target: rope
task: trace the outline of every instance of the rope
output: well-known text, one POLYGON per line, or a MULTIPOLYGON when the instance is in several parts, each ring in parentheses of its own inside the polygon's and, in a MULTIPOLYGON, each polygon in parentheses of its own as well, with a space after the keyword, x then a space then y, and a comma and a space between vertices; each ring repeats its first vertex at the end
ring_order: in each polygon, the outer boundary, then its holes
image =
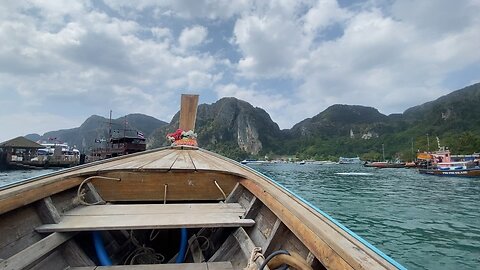
MULTIPOLYGON (((257 269, 257 267, 256 260, 261 257, 262 258, 264 258, 263 254, 260 252, 262 251, 261 247, 254 247, 254 249, 252 251, 246 267, 245 266, 244 270, 252 270, 257 269)), ((259 269, 261 269, 260 267, 259 269)))
POLYGON ((124 261, 124 265, 145 264, 159 264, 163 262, 166 258, 160 253, 156 253, 155 249, 145 246, 145 244, 141 245, 138 240, 134 237, 133 230, 130 230, 129 236, 130 234, 129 240, 136 248, 128 255, 124 261))
POLYGON ((217 187, 223 195, 223 196, 226 201, 227 197, 225 193, 221 187, 219 185, 215 179, 214 182, 217 187))
POLYGON ((164 186, 164 204, 166 204, 167 196, 167 190, 168 186, 166 183, 164 186))
MULTIPOLYGON (((153 241, 158 235, 160 231, 160 230, 153 229, 151 232, 149 237, 150 241, 153 241), (156 232, 155 234, 153 233, 156 232)), ((166 183, 164 186, 164 204, 166 204, 167 192, 168 185, 166 183)))
POLYGON ((189 251, 192 252, 192 258, 193 256, 193 250, 191 249, 191 245, 196 241, 198 241, 200 239, 204 239, 205 241, 200 245, 199 246, 201 251, 207 251, 210 247, 211 244, 209 239, 207 237, 199 235, 194 234, 191 239, 191 242, 189 239, 189 243, 187 247, 187 251, 185 254, 184 260, 187 256, 189 251))
POLYGON ((116 178, 100 176, 92 176, 83 180, 79 186, 77 190, 77 197, 76 197, 80 203, 80 204, 88 206, 97 205, 103 202, 104 201, 99 201, 92 203, 90 203, 86 202, 84 196, 85 198, 86 192, 83 190, 82 192, 82 186, 89 181, 93 179, 99 179, 108 180, 121 181, 121 179, 120 178, 116 178))

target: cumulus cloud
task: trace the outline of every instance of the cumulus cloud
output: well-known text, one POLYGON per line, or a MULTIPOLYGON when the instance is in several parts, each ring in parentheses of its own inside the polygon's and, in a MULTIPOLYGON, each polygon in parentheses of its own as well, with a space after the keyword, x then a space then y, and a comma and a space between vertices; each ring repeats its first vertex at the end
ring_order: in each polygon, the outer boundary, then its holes
POLYGON ((178 41, 181 48, 184 49, 197 46, 201 44, 206 38, 208 34, 208 30, 205 27, 196 25, 190 28, 185 28, 181 33, 178 41))
MULTIPOLYGON (((112 109, 117 113, 143 112, 167 121, 178 109, 177 95, 182 91, 199 92, 205 102, 224 96, 234 96, 266 109, 284 129, 305 118, 313 116, 334 103, 360 104, 377 107, 384 113, 400 112, 409 107, 435 98, 452 90, 452 80, 457 88, 480 80, 474 69, 480 67, 480 51, 477 44, 480 39, 480 3, 475 0, 453 2, 448 0, 402 1, 363 1, 352 4, 330 0, 234 1, 207 0, 201 1, 125 1, 104 1, 105 6, 89 0, 67 1, 7 1, 0 6, 0 105, 1 120, 16 119, 8 122, 12 129, 23 130, 13 111, 36 112, 40 115, 65 115, 77 121, 94 113, 101 114, 112 109)), ((34 122, 31 127, 37 130, 49 125, 56 128, 58 124, 34 122)), ((42 121, 56 121, 69 126, 69 121, 45 116, 42 121)))

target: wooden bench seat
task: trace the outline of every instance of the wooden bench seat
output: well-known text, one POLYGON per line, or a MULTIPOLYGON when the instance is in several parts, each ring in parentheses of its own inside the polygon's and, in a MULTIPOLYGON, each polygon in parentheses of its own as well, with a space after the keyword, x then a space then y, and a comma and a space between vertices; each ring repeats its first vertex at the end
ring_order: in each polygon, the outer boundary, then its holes
POLYGON ((172 264, 166 264, 144 265, 128 265, 106 266, 100 266, 78 267, 72 267, 68 270, 125 270, 129 269, 134 270, 172 270, 176 269, 183 270, 233 270, 232 262, 210 262, 206 263, 194 263, 172 264))
POLYGON ((132 229, 164 229, 179 228, 230 227, 253 226, 255 221, 248 219, 242 219, 241 216, 245 213, 245 209, 238 203, 214 203, 209 204, 143 204, 121 205, 102 205, 79 207, 63 214, 60 222, 56 224, 46 224, 35 229, 39 232, 57 232, 80 231, 115 230, 132 229))

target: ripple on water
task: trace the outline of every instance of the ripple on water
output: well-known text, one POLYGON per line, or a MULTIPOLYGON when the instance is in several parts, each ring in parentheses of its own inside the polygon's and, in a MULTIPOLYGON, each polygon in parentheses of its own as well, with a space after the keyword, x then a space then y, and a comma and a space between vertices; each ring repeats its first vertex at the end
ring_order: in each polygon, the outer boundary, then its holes
POLYGON ((480 262, 480 179, 437 177, 418 174, 417 170, 399 169, 388 169, 380 170, 358 166, 342 165, 311 165, 278 164, 269 166, 251 166, 274 179, 327 213, 408 268, 415 269, 477 269, 480 262), (342 175, 337 173, 367 173, 372 175, 342 175))

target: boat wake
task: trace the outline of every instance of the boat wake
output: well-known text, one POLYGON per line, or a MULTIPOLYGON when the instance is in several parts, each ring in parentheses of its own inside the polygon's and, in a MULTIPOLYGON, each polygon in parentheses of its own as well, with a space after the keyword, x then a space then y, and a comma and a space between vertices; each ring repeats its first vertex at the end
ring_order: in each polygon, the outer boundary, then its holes
POLYGON ((373 175, 373 173, 369 173, 357 172, 341 172, 339 173, 334 173, 337 175, 355 176, 369 176, 373 175))

